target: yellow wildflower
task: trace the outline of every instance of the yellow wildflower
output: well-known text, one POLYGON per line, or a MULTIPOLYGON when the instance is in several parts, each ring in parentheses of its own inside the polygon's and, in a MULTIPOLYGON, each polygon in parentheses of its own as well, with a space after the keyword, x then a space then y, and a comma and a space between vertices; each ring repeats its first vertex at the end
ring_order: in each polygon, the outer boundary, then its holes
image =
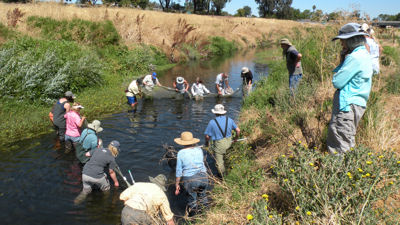
POLYGON ((349 172, 347 172, 347 177, 348 175, 349 179, 352 179, 352 174, 349 172))
POLYGON ((310 216, 312 213, 309 211, 307 211, 306 214, 310 216))
POLYGON ((269 196, 267 194, 263 194, 262 197, 262 198, 267 199, 268 199, 269 196))
POLYGON ((395 183, 392 181, 390 181, 389 184, 392 185, 395 183))
POLYGON ((310 166, 314 166, 314 165, 311 161, 309 164, 310 166))
POLYGON ((287 182, 288 180, 289 179, 284 179, 284 182, 287 182))
POLYGON ((293 174, 295 171, 294 169, 290 169, 290 170, 293 174))
POLYGON ((370 177, 370 173, 368 173, 364 175, 367 177, 370 177))
POLYGON ((297 143, 301 144, 303 142, 300 141, 297 143))
POLYGON ((298 207, 297 205, 296 210, 299 211, 300 209, 299 205, 298 207))
POLYGON ((266 211, 268 208, 268 206, 265 206, 266 211))
POLYGON ((275 167, 273 165, 269 167, 272 169, 275 167))
POLYGON ((287 156, 283 155, 281 155, 282 158, 283 156, 283 158, 287 156))
POLYGON ((381 155, 377 158, 383 158, 385 156, 381 155))
POLYGON ((358 168, 359 173, 360 172, 362 172, 364 171, 360 168, 358 168))
POLYGON ((296 225, 300 225, 300 224, 297 220, 295 223, 296 225))
POLYGON ((293 145, 290 143, 289 142, 288 147, 291 147, 293 145))
POLYGON ((373 154, 370 152, 369 151, 368 156, 371 156, 373 154))
POLYGON ((400 164, 400 161, 397 161, 397 164, 400 164))
POLYGON ((249 221, 253 219, 253 216, 250 214, 248 214, 246 218, 247 218, 248 222, 249 221))
POLYGON ((352 147, 349 149, 352 151, 355 149, 352 147))
POLYGON ((366 164, 371 165, 372 163, 372 161, 366 161, 366 164))
POLYGON ((273 218, 273 216, 271 215, 269 215, 269 218, 273 218))

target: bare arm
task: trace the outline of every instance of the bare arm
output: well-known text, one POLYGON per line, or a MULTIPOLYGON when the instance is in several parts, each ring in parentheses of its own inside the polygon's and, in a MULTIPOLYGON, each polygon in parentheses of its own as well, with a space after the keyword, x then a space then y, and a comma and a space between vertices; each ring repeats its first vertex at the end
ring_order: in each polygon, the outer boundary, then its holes
POLYGON ((79 128, 81 128, 86 118, 86 117, 83 116, 80 121, 78 125, 79 128))
POLYGON ((229 79, 225 79, 225 83, 227 88, 230 88, 228 80, 229 79))
POLYGON ((185 79, 184 83, 185 82, 186 87, 185 91, 187 92, 189 88, 189 84, 185 79))
POLYGON ((300 62, 302 58, 302 54, 300 53, 298 53, 296 60, 296 67, 300 67, 299 61, 300 62))
POLYGON ((114 170, 110 169, 109 168, 109 172, 110 176, 114 182, 114 186, 117 187, 119 186, 119 184, 115 173, 114 170))
POLYGON ((216 87, 219 95, 223 94, 222 93, 220 90, 220 88, 219 84, 216 84, 216 87))
POLYGON ((209 144, 210 137, 207 135, 205 135, 205 146, 208 146, 209 144))
POLYGON ((238 126, 235 130, 236 134, 236 138, 234 139, 238 139, 240 135, 240 130, 238 126))
POLYGON ((181 177, 177 177, 176 180, 175 186, 176 188, 175 195, 179 195, 180 191, 180 185, 181 177))
POLYGON ((69 112, 71 107, 69 103, 65 103, 64 106, 64 107, 67 113, 68 112, 69 112))
POLYGON ((175 225, 175 224, 173 219, 169 220, 167 222, 168 225, 175 225))

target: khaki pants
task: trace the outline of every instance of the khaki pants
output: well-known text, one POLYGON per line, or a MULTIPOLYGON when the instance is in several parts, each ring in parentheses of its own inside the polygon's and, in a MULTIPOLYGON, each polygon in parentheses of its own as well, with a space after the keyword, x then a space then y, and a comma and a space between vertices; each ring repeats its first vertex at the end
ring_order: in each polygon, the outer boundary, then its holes
POLYGON ((228 137, 220 140, 214 141, 213 142, 211 148, 211 149, 213 152, 215 157, 216 163, 217 168, 221 175, 225 172, 224 161, 224 155, 225 155, 227 150, 231 147, 232 141, 232 137, 228 137))

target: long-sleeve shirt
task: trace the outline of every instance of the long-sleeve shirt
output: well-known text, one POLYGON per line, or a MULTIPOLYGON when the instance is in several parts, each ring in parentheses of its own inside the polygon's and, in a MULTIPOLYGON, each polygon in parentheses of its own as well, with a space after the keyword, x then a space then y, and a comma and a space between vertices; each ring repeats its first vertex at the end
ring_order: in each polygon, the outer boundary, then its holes
POLYGON ((160 211, 166 221, 173 219, 173 214, 170 208, 169 202, 167 197, 163 191, 160 187, 153 183, 138 182, 133 185, 122 192, 119 199, 125 201, 125 204, 134 209, 143 210, 147 212, 151 216, 152 216, 156 219, 160 211))
POLYGON ((139 92, 139 88, 137 84, 137 80, 133 80, 129 85, 126 93, 126 96, 130 97, 134 97, 133 96, 138 94, 139 92))
POLYGON ((205 92, 206 93, 210 93, 210 91, 201 83, 193 83, 193 84, 191 88, 191 92, 193 96, 203 96, 205 92))
POLYGON ((188 148, 180 150, 177 155, 176 176, 177 177, 189 177, 194 175, 200 172, 206 172, 206 168, 204 164, 204 157, 202 149, 199 147, 194 147, 192 148, 188 148))
POLYGON ((339 110, 346 112, 350 110, 350 105, 353 104, 364 107, 366 107, 367 102, 371 90, 373 69, 372 68, 372 63, 371 58, 368 52, 364 46, 358 46, 351 54, 347 55, 343 63, 338 66, 333 72, 336 72, 333 77, 332 82, 335 88, 340 90, 339 99, 339 110))
POLYGON ((80 142, 82 143, 82 147, 87 150, 91 150, 97 148, 98 144, 98 138, 95 131, 89 128, 87 128, 83 130, 80 137, 80 142))

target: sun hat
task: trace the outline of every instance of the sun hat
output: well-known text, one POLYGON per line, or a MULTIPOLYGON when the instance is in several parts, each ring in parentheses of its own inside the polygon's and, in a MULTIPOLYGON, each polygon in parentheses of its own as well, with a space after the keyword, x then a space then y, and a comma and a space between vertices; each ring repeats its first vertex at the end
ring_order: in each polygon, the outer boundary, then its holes
POLYGON ((366 31, 363 31, 360 24, 354 23, 348 23, 340 28, 339 33, 339 35, 333 38, 332 41, 339 39, 347 39, 356 36, 362 36, 366 35, 369 36, 367 32, 366 34, 366 31))
POLYGON ((182 145, 190 145, 195 144, 201 141, 197 138, 194 138, 192 133, 187 131, 184 132, 182 132, 180 138, 175 138, 174 140, 177 144, 182 145))
POLYGON ((167 180, 167 179, 165 175, 164 174, 160 174, 158 175, 154 178, 150 176, 149 177, 150 182, 155 184, 159 186, 165 193, 166 189, 166 186, 165 188, 167 180))
POLYGON ((184 78, 182 77, 177 77, 176 80, 177 83, 180 84, 184 83, 184 78))
POLYGON ((91 124, 90 122, 87 126, 89 128, 95 130, 96 133, 98 133, 104 130, 103 129, 101 126, 101 122, 98 120, 94 120, 94 122, 93 120, 91 124))
POLYGON ((364 23, 361 25, 361 29, 365 32, 368 32, 369 28, 368 24, 364 23))
POLYGON ((228 111, 224 110, 224 106, 222 104, 218 104, 213 107, 215 108, 210 110, 215 114, 226 114, 226 112, 228 111))
POLYGON ((242 67, 241 71, 243 72, 241 73, 248 73, 249 72, 249 68, 247 67, 242 67))
POLYGON ((152 75, 153 78, 155 79, 157 76, 156 72, 153 72, 152 75))
POLYGON ((65 97, 71 97, 73 99, 77 98, 76 97, 71 91, 67 91, 66 93, 65 91, 65 97))
POLYGON ((284 44, 291 46, 293 44, 286 38, 284 38, 280 40, 280 43, 281 45, 284 44))
POLYGON ((118 141, 114 140, 112 141, 111 141, 110 145, 111 145, 116 148, 117 148, 118 152, 120 149, 120 143, 118 141))
POLYGON ((71 107, 74 109, 83 109, 84 107, 83 106, 79 104, 80 105, 75 105, 71 107))

